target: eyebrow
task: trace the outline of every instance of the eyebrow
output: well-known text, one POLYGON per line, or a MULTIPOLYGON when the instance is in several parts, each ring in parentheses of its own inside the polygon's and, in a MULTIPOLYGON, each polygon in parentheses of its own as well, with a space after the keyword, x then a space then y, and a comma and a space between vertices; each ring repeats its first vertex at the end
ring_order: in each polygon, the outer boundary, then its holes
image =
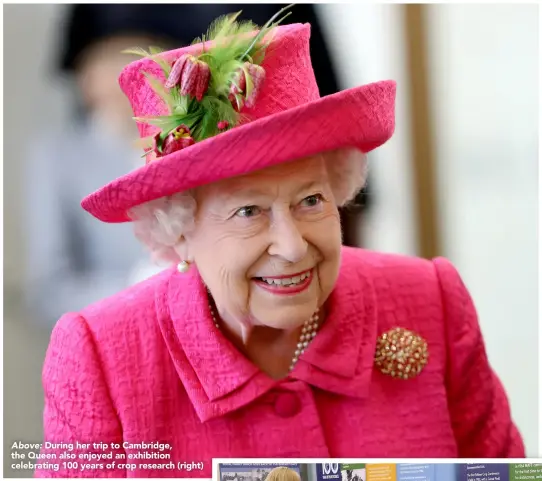
POLYGON ((318 186, 320 186, 322 185, 322 181, 311 181, 304 183, 299 190, 300 192, 304 191, 309 190, 318 186))
MULTIPOLYGON (((243 197, 258 196, 264 196, 269 195, 269 193, 259 189, 251 188, 240 190, 235 193, 243 197)), ((319 181, 309 181, 303 184, 302 184, 298 191, 301 192, 308 190, 317 186, 321 186, 323 182, 319 181)))

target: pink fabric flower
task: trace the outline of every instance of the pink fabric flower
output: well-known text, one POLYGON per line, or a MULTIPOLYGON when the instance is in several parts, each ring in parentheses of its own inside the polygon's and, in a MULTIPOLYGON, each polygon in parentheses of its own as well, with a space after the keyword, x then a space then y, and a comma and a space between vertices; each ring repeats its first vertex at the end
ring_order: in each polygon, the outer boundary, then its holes
POLYGON ((175 86, 180 82, 183 70, 189 58, 194 59, 194 57, 188 54, 184 54, 177 59, 173 65, 169 75, 165 83, 165 88, 171 88, 175 86))
POLYGON ((261 90, 262 85, 265 78, 265 70, 261 66, 246 62, 245 65, 251 77, 253 84, 252 90, 249 95, 245 97, 245 103, 246 107, 250 108, 254 107, 258 96, 261 90))
POLYGON ((208 89, 210 78, 210 67, 204 62, 198 60, 198 67, 196 84, 195 89, 195 96, 199 103, 203 98, 208 89))
POLYGON ((196 142, 194 140, 190 135, 190 131, 188 127, 183 124, 170 133, 163 141, 161 152, 158 149, 160 133, 157 133, 154 138, 153 149, 157 157, 160 157, 168 155, 176 151, 183 149, 192 145, 196 142))
POLYGON ((240 68, 234 75, 232 83, 230 87, 230 94, 234 95, 239 94, 244 94, 246 87, 246 79, 244 71, 240 68))
POLYGON ((230 93, 229 98, 236 110, 240 110, 244 106, 250 108, 254 107, 264 79, 265 79, 265 70, 261 66, 253 64, 249 62, 245 62, 244 67, 250 76, 252 83, 252 88, 250 92, 247 92, 247 82, 245 70, 239 69, 234 76, 230 89, 230 93))
POLYGON ((198 101, 202 100, 208 88, 210 77, 210 68, 206 63, 189 54, 180 56, 174 64, 165 84, 165 88, 171 88, 180 84, 180 91, 181 95, 189 95, 195 97, 198 101))

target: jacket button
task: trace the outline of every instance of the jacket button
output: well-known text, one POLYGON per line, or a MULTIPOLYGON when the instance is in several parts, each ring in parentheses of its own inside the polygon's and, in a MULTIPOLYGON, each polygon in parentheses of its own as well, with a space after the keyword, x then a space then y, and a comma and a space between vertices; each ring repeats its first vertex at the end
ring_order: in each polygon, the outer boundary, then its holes
POLYGON ((278 416, 286 418, 295 416, 301 409, 301 404, 299 399, 297 395, 293 393, 289 392, 284 392, 277 395, 274 406, 275 411, 278 416))

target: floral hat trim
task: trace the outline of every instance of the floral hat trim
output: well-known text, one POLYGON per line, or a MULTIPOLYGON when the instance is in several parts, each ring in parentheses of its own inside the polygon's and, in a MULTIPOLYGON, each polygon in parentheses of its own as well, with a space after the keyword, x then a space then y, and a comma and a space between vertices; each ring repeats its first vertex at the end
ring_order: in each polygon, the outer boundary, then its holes
POLYGON ((202 52, 196 55, 182 54, 172 65, 160 55, 164 50, 150 46, 149 51, 139 48, 128 49, 123 52, 151 59, 162 68, 166 81, 143 71, 153 91, 165 102, 168 109, 167 115, 134 118, 135 121, 156 126, 161 129, 157 134, 140 140, 139 144, 144 148, 147 162, 165 156, 237 126, 242 120, 241 109, 254 107, 265 76, 265 71, 261 66, 265 56, 265 51, 273 37, 268 34, 286 18, 290 13, 276 19, 293 6, 289 5, 278 12, 261 28, 250 21, 237 21, 240 12, 220 17, 211 24, 206 35, 193 41, 192 45, 202 43, 202 52), (206 43, 211 41, 213 46, 206 48, 206 43), (249 34, 259 30, 256 36, 249 34))

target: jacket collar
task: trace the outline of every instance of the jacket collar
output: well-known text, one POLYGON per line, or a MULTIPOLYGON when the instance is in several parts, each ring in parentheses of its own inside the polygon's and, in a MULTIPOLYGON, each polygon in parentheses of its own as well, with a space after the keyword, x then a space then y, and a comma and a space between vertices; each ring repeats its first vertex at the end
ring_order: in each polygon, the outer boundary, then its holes
MULTIPOLYGON (((246 405, 285 380, 273 380, 247 359, 215 328, 209 309, 205 287, 196 269, 186 274, 180 274, 172 269, 166 290, 157 296, 157 309, 160 325, 177 371, 201 421, 220 416, 246 405)), ((343 256, 338 281, 328 301, 328 315, 318 334, 298 362, 289 378, 301 380, 321 389, 342 395, 360 398, 366 397, 372 372, 376 338, 376 305, 372 286, 360 267, 358 257, 353 250, 343 249, 343 256)))
POLYGON ((327 317, 318 334, 298 362, 292 376, 325 390, 352 397, 363 398, 367 395, 373 368, 377 329, 376 299, 374 289, 359 260, 359 255, 349 248, 343 248, 343 256, 339 276, 335 287, 328 300, 328 310, 327 317))

